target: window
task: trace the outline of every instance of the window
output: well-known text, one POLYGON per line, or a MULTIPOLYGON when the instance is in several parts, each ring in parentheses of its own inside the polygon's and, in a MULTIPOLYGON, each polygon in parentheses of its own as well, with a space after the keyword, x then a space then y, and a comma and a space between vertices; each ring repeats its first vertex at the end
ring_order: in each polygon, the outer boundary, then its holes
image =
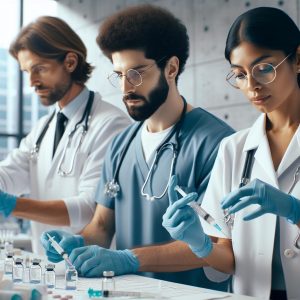
POLYGON ((0 48, 0 161, 14 148, 17 147, 22 137, 29 132, 32 127, 41 115, 45 114, 49 111, 42 107, 29 85, 30 82, 20 75, 19 66, 15 59, 11 57, 8 51, 10 44, 16 36, 20 29, 20 19, 24 20, 23 25, 27 24, 41 15, 56 15, 56 9, 57 3, 52 0, 12 0, 8 1, 0 1, 0 28, 6 28, 1 31, 0 48), (23 78, 23 86, 19 85, 23 78))

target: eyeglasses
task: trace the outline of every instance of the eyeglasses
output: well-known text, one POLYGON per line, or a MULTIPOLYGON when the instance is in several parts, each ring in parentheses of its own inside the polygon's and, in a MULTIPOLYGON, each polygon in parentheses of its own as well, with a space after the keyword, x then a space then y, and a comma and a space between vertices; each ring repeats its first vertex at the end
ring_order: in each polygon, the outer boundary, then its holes
POLYGON ((107 78, 113 87, 117 88, 121 88, 122 86, 122 79, 125 75, 126 80, 132 85, 136 87, 140 86, 143 82, 143 78, 142 75, 147 71, 160 62, 167 57, 165 56, 149 66, 144 70, 142 71, 138 71, 134 69, 127 69, 126 74, 122 74, 114 72, 107 77, 107 78))
MULTIPOLYGON (((275 66, 271 64, 267 63, 261 63, 254 65, 251 72, 252 76, 258 83, 263 84, 268 84, 274 81, 276 77, 276 69, 293 53, 291 53, 287 56, 280 62, 275 66)), ((248 76, 242 72, 237 72, 232 70, 226 77, 226 81, 232 86, 237 89, 243 89, 247 86, 248 76)))

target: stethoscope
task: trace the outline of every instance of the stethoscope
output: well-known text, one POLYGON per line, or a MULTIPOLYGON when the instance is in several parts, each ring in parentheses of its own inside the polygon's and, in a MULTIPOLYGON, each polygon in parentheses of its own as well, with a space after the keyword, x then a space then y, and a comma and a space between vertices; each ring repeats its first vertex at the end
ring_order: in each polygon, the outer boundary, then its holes
MULTIPOLYGON (((94 99, 94 92, 90 90, 88 100, 83 114, 81 119, 75 125, 73 130, 69 133, 68 138, 68 142, 64 148, 63 153, 58 166, 58 174, 61 176, 67 176, 71 174, 74 168, 75 158, 85 136, 88 130, 89 126, 89 121, 91 117, 91 111, 94 99), (75 133, 80 126, 83 129, 81 135, 80 140, 75 150, 72 158, 71 163, 69 168, 65 170, 62 167, 66 154, 67 149, 71 143, 73 137, 75 133)), ((45 125, 34 146, 30 152, 30 160, 36 163, 39 154, 40 146, 47 131, 52 120, 53 120, 55 114, 55 110, 50 117, 45 125)))
MULTIPOLYGON (((187 108, 187 103, 184 97, 182 97, 184 106, 179 120, 174 127, 170 133, 157 149, 156 149, 154 158, 145 180, 142 186, 141 191, 141 195, 150 201, 154 201, 162 198, 166 194, 169 184, 170 179, 173 174, 175 168, 177 157, 179 150, 179 133, 181 129, 183 123, 187 108), (153 175, 153 172, 158 163, 160 155, 163 151, 169 149, 173 152, 169 175, 168 183, 160 195, 156 196, 155 195, 151 195, 145 192, 145 188, 148 182, 150 182, 153 175), (175 133, 175 143, 168 142, 175 133)), ((133 132, 123 150, 121 153, 120 158, 118 163, 112 180, 109 181, 105 184, 104 191, 105 196, 112 198, 116 197, 120 189, 118 181, 119 172, 124 159, 129 147, 143 124, 143 122, 140 122, 133 132)))
MULTIPOLYGON (((256 149, 252 149, 247 151, 247 154, 244 165, 242 175, 240 182, 239 187, 240 188, 244 186, 250 182, 251 174, 253 166, 254 159, 254 155, 256 151, 256 149)), ((299 181, 300 177, 300 165, 296 170, 293 180, 292 184, 288 191, 288 194, 290 194, 298 181, 299 181)), ((225 215, 224 220, 227 225, 231 228, 233 227, 234 221, 234 215, 232 214, 227 215, 225 211, 225 215)), ((293 243, 294 247, 300 250, 300 228, 296 237, 293 243)))

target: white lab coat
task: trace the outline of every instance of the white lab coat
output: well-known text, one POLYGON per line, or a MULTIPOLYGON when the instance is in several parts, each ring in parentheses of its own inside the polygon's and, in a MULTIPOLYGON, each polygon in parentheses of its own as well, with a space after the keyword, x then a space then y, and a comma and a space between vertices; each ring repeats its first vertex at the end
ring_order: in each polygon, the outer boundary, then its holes
MULTIPOLYGON (((231 236, 235 260, 235 273, 233 279, 233 287, 234 293, 260 297, 268 299, 271 289, 272 261, 276 222, 276 216, 272 214, 266 214, 251 221, 242 221, 243 216, 257 208, 253 205, 235 214, 235 220, 232 232, 223 221, 224 213, 220 206, 220 201, 231 191, 237 189, 242 175, 247 150, 257 148, 254 158, 254 163, 250 180, 257 178, 287 193, 293 181, 296 169, 300 166, 300 128, 296 132, 276 172, 274 169, 265 129, 265 117, 263 113, 250 129, 241 131, 223 140, 212 172, 210 181, 202 205, 228 232, 231 236)), ((298 233, 298 227, 287 222, 286 218, 280 218, 280 251, 288 299, 300 299, 300 251, 292 244, 298 233), (289 248, 290 255, 286 255, 289 248)), ((218 232, 201 220, 204 230, 208 234, 221 237, 218 232)), ((300 181, 290 193, 300 200, 300 181)))
MULTIPOLYGON (((99 94, 95 93, 94 103, 92 108, 88 131, 76 155, 74 163, 74 169, 70 175, 65 177, 58 175, 58 169, 63 150, 68 140, 68 134, 74 129, 75 125, 82 117, 87 101, 83 102, 74 116, 68 123, 63 136, 52 159, 54 135, 55 133, 56 117, 53 118, 41 144, 37 161, 30 160, 30 152, 50 116, 43 117, 27 136, 22 141, 19 148, 13 150, 4 161, 0 162, 0 188, 9 193, 17 195, 28 194, 31 199, 48 200, 63 199, 66 205, 69 213, 71 227, 58 228, 77 233, 89 223, 93 215, 96 204, 94 198, 95 190, 99 180, 105 152, 108 145, 112 138, 131 123, 123 112, 114 106, 102 100, 99 94)), ((43 253, 40 243, 40 236, 43 231, 54 229, 58 227, 32 222, 33 252, 43 253)), ((69 168, 71 164, 68 158, 72 158, 74 154, 74 144, 78 143, 82 126, 76 132, 72 140, 72 146, 65 156, 65 169, 69 168)))

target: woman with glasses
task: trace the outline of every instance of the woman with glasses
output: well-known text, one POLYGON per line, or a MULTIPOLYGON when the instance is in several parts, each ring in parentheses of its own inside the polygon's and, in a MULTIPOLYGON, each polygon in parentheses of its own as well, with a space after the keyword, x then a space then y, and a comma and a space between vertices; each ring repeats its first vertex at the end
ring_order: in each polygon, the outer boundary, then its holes
MULTIPOLYGON (((188 204, 194 195, 190 194, 169 206, 163 218, 163 224, 173 238, 186 242, 197 256, 203 258, 204 263, 224 272, 233 274, 233 289, 235 293, 274 299, 300 299, 300 243, 299 238, 300 216, 300 183, 298 182, 300 170, 300 84, 300 32, 294 22, 283 11, 273 8, 261 7, 250 10, 238 17, 231 27, 226 41, 225 56, 232 68, 226 79, 235 88, 239 89, 262 114, 251 128, 244 130, 224 139, 221 144, 208 187, 201 207, 209 213, 222 228, 228 238, 217 231, 203 219, 199 219, 188 204), (217 242, 213 243, 210 236, 217 237, 217 242)), ((173 178, 169 191, 171 202, 178 197, 174 190, 177 178, 173 178)))

